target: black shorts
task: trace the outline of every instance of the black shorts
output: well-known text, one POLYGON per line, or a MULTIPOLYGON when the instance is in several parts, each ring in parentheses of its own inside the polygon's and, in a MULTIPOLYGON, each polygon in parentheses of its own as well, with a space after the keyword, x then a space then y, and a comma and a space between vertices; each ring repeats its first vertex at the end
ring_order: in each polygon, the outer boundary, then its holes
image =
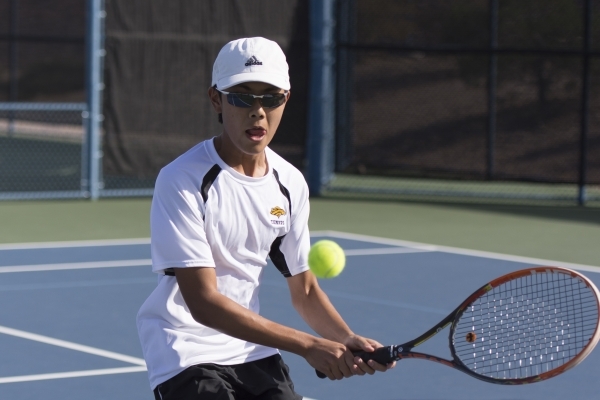
POLYGON ((285 400, 299 400, 303 397, 295 393, 293 384, 289 375, 289 370, 279 354, 277 354, 266 358, 252 362, 234 365, 200 364, 188 368, 179 374, 157 386, 154 390, 156 400, 285 400))

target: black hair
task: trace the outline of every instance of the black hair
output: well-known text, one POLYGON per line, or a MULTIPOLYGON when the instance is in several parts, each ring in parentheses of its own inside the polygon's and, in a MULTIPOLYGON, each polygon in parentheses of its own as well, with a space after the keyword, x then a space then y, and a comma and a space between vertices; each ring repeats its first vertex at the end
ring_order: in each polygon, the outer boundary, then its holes
MULTIPOLYGON (((218 113, 218 122, 222 124, 223 124, 223 122, 222 113, 218 113)), ((219 92, 219 95, 222 100, 221 92, 217 90, 217 85, 215 85, 217 84, 213 85, 213 88, 219 92)))

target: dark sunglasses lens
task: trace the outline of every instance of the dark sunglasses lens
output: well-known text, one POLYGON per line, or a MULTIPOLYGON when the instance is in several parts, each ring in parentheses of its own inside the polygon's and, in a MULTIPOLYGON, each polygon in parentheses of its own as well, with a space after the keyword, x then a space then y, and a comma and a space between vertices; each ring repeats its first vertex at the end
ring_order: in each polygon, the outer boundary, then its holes
POLYGON ((228 102, 232 105, 237 107, 241 107, 248 108, 252 106, 254 102, 254 100, 253 96, 245 94, 241 94, 231 93, 227 95, 228 102))
POLYGON ((274 95, 268 95, 264 97, 261 99, 261 103, 264 107, 269 108, 274 108, 279 106, 282 105, 285 99, 285 95, 283 94, 276 94, 274 95))

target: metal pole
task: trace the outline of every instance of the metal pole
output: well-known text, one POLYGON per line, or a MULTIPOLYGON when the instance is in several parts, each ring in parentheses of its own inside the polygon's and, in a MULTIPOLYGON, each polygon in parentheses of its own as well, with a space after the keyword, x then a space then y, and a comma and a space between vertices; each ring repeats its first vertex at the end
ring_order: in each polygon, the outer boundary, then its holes
POLYGON ((311 31, 311 79, 309 95, 308 146, 307 150, 308 168, 308 184, 312 196, 320 196, 322 188, 333 177, 335 152, 335 94, 334 53, 335 49, 334 28, 334 0, 311 0, 310 5, 311 31))
POLYGON ((339 7, 336 12, 337 31, 336 41, 337 45, 336 58, 336 111, 335 144, 336 149, 335 156, 335 171, 341 171, 347 168, 351 164, 353 153, 353 142, 352 109, 353 77, 354 51, 338 44, 343 43, 355 43, 356 27, 356 0, 341 0, 337 2, 339 7))
POLYGON ((103 45, 103 22, 105 17, 104 0, 87 0, 88 4, 87 31, 86 39, 87 45, 87 74, 86 78, 87 100, 87 160, 88 164, 87 168, 88 190, 90 199, 97 200, 102 187, 101 178, 101 164, 102 160, 101 139, 101 127, 103 119, 101 99, 104 86, 102 76, 103 59, 105 52, 103 45))
MULTIPOLYGON (((9 79, 8 102, 16 102, 18 99, 18 44, 17 40, 18 24, 18 0, 10 0, 9 7, 9 44, 8 48, 9 70, 9 79)), ((9 111, 8 116, 8 137, 13 136, 15 132, 15 115, 14 111, 9 111)))
POLYGON ((582 87, 581 131, 580 136, 579 183, 578 204, 582 206, 585 205, 586 199, 587 158, 587 141, 589 129, 590 95, 590 63, 591 41, 592 4, 591 0, 586 0, 584 11, 584 45, 583 64, 582 87))
POLYGON ((496 116, 497 112, 496 103, 497 77, 497 68, 498 30, 498 9, 499 7, 498 0, 490 0, 490 52, 488 84, 488 138, 487 161, 487 180, 493 179, 495 167, 495 152, 496 130, 496 116))

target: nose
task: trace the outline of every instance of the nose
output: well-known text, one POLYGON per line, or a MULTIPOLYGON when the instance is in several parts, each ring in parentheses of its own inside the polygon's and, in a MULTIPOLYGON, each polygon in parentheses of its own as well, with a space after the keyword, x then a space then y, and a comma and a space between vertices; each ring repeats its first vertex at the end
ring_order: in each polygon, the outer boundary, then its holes
POLYGON ((255 100, 252 106, 249 111, 249 114, 250 118, 255 119, 263 119, 267 116, 266 115, 265 111, 262 105, 258 99, 255 99, 255 100))

